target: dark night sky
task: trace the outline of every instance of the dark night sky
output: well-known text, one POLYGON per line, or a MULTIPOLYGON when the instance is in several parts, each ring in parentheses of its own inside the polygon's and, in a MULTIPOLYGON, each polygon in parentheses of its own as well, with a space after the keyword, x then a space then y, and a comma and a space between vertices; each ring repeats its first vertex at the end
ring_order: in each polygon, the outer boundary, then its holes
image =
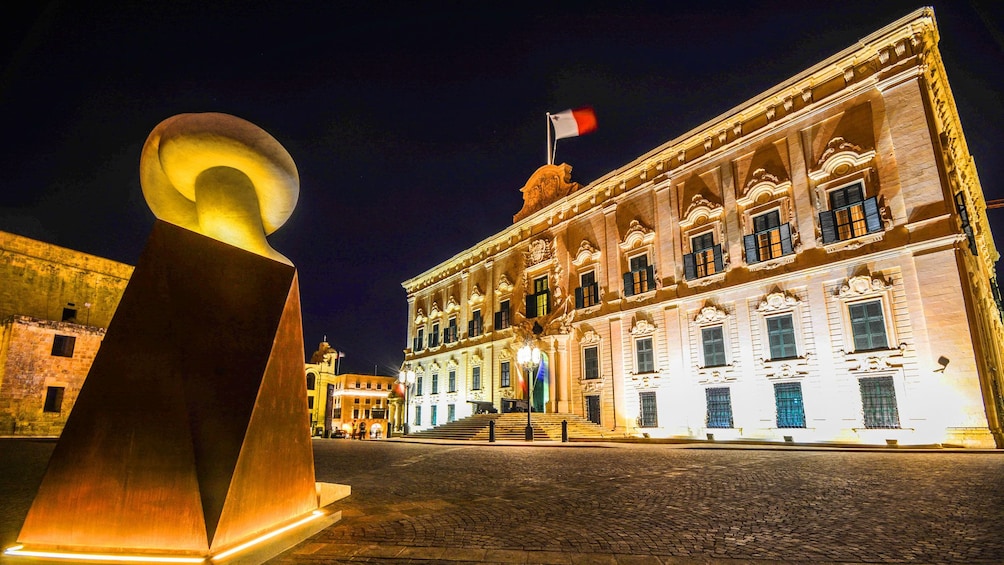
MULTIPOLYGON (((39 3, 26 14, 0 22, 0 132, 0 229, 135 265, 154 221, 138 185, 138 159, 145 137, 159 121, 177 113, 215 111, 241 116, 269 131, 293 155, 301 178, 300 202, 291 219, 269 241, 299 268, 307 355, 326 333, 332 346, 347 353, 342 370, 396 374, 406 342, 406 298, 400 283, 508 226, 522 204, 519 188, 545 160, 545 112, 592 104, 600 121, 597 133, 558 142, 558 161, 573 165, 573 180, 586 184, 839 51, 924 4, 916 2, 868 0, 837 2, 702 3, 681 9, 668 2, 553 3, 409 2, 131 2, 97 8, 68 2, 39 3)), ((1004 159, 999 142, 1004 119, 1004 2, 935 2, 942 39, 940 45, 966 133, 988 199, 1003 197, 1004 159)), ((999 246, 1004 247, 1004 209, 991 212, 999 246)))

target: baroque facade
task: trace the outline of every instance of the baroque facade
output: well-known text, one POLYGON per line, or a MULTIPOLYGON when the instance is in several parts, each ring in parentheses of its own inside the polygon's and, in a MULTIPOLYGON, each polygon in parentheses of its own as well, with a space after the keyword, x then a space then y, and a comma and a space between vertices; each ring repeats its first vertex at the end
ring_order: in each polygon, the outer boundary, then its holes
POLYGON ((307 408, 310 415, 312 433, 316 436, 331 437, 335 430, 343 430, 349 437, 362 426, 365 437, 375 438, 387 437, 390 422, 393 418, 390 398, 396 379, 391 377, 350 373, 338 374, 338 352, 332 349, 327 342, 322 341, 311 359, 311 363, 305 364, 307 391, 307 408))
POLYGON ((576 413, 624 436, 1002 446, 1004 327, 994 264, 998 258, 987 219, 984 198, 938 49, 939 34, 932 10, 924 8, 880 30, 847 49, 584 187, 572 182, 569 165, 545 165, 523 186, 524 205, 510 227, 403 283, 408 297, 408 343, 404 362, 418 377, 409 399, 412 429, 422 429, 466 416, 488 403, 501 409, 526 396, 525 378, 515 356, 521 344, 534 343, 545 353, 534 394, 534 410, 576 413))
POLYGON ((56 436, 60 434, 133 270, 131 266, 12 234, 0 231, 0 380, 0 435, 56 436))

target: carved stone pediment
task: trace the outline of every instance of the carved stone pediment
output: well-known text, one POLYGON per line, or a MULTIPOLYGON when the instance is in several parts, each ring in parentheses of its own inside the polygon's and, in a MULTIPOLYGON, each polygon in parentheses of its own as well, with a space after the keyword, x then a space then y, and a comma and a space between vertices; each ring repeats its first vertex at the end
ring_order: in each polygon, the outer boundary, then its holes
POLYGON ((472 365, 477 366, 482 365, 483 361, 483 358, 479 351, 475 351, 471 356, 471 361, 470 361, 472 365))
POLYGON ((447 301, 446 307, 444 313, 449 314, 456 311, 460 309, 459 305, 454 297, 450 296, 447 301))
POLYGON ((459 365, 459 364, 455 358, 451 357, 447 362, 446 364, 448 369, 456 369, 459 365))
POLYGON ((593 330, 586 330, 583 334, 579 344, 586 345, 594 345, 599 343, 601 339, 598 333, 593 330))
POLYGON ((768 200, 780 195, 787 193, 791 186, 791 181, 786 179, 782 181, 778 176, 768 172, 762 168, 758 168, 751 176, 743 188, 743 196, 736 201, 739 205, 746 206, 768 200))
POLYGON ((441 311, 439 306, 438 301, 433 301, 431 309, 429 316, 430 319, 439 317, 441 315, 441 311))
POLYGON ((599 262, 601 255, 600 251, 587 240, 583 240, 580 245, 578 250, 572 260, 573 265, 578 267, 588 263, 594 263, 599 262))
POLYGON ((694 318, 694 323, 699 325, 718 322, 726 320, 729 315, 725 310, 713 305, 705 305, 694 318))
POLYGON ((716 216, 722 212, 723 208, 721 204, 714 203, 708 200, 701 194, 696 194, 683 215, 683 220, 679 223, 684 227, 688 227, 697 223, 698 219, 702 217, 709 218, 716 216))
POLYGON ((776 311, 789 309, 800 304, 800 300, 796 297, 782 292, 775 292, 767 295, 760 303, 757 307, 757 311, 763 313, 767 313, 776 311))
POLYGON ((874 294, 881 292, 886 291, 891 285, 882 279, 868 275, 862 275, 849 278, 847 282, 838 289, 837 294, 840 298, 852 298, 874 294))
POLYGON ((507 347, 502 347, 499 351, 498 355, 501 360, 506 361, 513 359, 513 354, 511 350, 507 347))
POLYGON ((630 331, 633 336, 638 337, 652 335, 656 330, 656 326, 648 320, 642 319, 638 319, 630 331))
POLYGON ((417 311, 416 316, 414 321, 416 325, 424 324, 428 319, 425 315, 423 310, 420 306, 417 311))
POLYGON ((584 379, 580 377, 578 378, 583 393, 587 394, 603 392, 604 384, 604 379, 584 379))
POLYGON ((430 364, 428 369, 430 373, 435 373, 440 371, 441 370, 441 366, 438 362, 434 361, 430 364))
POLYGON ((416 375, 424 375, 426 371, 426 368, 421 364, 419 364, 414 368, 416 375))
POLYGON ((519 221, 578 190, 580 185, 571 181, 571 166, 564 164, 559 165, 545 165, 536 170, 521 190, 524 202, 522 209, 512 217, 514 224, 519 221))
POLYGON ((860 147, 851 143, 840 137, 835 137, 827 145, 816 164, 809 173, 809 177, 814 181, 819 181, 832 176, 840 176, 868 163, 874 158, 876 153, 874 149, 865 151, 860 147))
POLYGON ((512 283, 504 273, 499 278, 499 280, 495 291, 497 295, 498 294, 510 294, 514 288, 512 283))
POLYGON ((471 292, 471 294, 468 300, 468 304, 473 306, 482 303, 484 299, 483 293, 477 284, 475 284, 471 292))
POLYGON ((626 251, 646 244, 650 244, 654 241, 655 231, 645 226, 636 219, 631 221, 624 237, 623 241, 619 245, 621 249, 626 251))

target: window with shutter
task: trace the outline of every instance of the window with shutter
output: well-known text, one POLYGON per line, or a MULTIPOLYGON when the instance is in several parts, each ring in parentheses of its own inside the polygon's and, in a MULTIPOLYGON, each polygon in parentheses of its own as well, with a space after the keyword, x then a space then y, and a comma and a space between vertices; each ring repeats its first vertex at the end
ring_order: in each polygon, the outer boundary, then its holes
POLYGON ((864 184, 860 181, 830 191, 827 196, 830 209, 819 212, 819 218, 823 242, 825 244, 852 239, 868 234, 882 231, 882 222, 876 197, 864 198, 864 184))

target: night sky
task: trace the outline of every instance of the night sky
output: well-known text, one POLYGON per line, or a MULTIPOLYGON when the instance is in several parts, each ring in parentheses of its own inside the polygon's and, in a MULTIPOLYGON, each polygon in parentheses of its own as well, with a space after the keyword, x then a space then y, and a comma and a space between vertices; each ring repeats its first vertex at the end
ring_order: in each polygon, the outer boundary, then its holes
MULTIPOLYGON (((545 159, 545 114, 588 104, 596 108, 598 132, 558 142, 557 161, 573 165, 573 180, 584 185, 798 73, 924 4, 915 2, 872 0, 835 2, 703 3, 680 8, 669 2, 486 3, 480 2, 128 2, 116 7, 108 3, 21 3, 25 14, 0 22, 0 150, 0 229, 135 265, 154 222, 138 184, 140 147, 156 123, 177 113, 213 111, 234 114, 266 129, 290 152, 299 170, 301 189, 297 210, 269 242, 297 265, 300 273, 306 354, 326 335, 333 348, 346 352, 342 371, 397 373, 406 345, 406 297, 400 283, 507 227, 523 204, 519 189, 545 159)), ((1003 198, 1004 156, 1000 133, 1004 123, 1004 2, 935 2, 944 61, 987 199, 1003 198)), ((998 244, 1004 250, 1004 209, 990 212, 998 244)))

